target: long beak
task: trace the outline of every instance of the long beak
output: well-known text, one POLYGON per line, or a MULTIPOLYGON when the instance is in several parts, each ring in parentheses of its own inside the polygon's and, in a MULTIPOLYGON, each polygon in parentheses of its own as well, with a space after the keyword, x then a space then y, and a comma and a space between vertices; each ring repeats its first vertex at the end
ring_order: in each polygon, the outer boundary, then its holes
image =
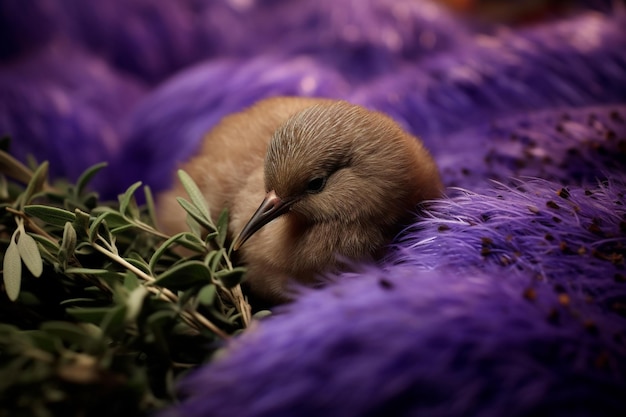
POLYGON ((255 233, 269 222, 288 211, 292 202, 283 200, 272 190, 266 194, 266 196, 261 204, 254 214, 236 238, 233 244, 233 250, 237 250, 255 233))

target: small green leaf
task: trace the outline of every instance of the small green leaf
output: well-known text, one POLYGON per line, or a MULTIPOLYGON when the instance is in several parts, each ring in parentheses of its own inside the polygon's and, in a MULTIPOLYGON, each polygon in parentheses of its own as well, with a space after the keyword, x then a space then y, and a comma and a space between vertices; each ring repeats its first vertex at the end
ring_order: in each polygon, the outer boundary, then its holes
POLYGON ((71 222, 67 222, 65 225, 61 244, 61 248, 65 251, 66 258, 71 258, 73 255, 76 248, 77 240, 77 234, 71 222))
POLYGON ((100 325, 104 334, 110 335, 124 328, 126 315, 126 305, 119 305, 109 310, 109 311, 105 316, 102 321, 100 325))
POLYGON ((184 170, 178 170, 178 176, 183 186, 190 198, 193 204, 200 212, 204 217, 210 221, 211 218, 209 208, 205 198, 203 194, 194 181, 184 170))
POLYGON ((202 226, 211 231, 215 231, 215 227, 205 215, 200 211, 199 211, 197 207, 181 197, 177 197, 176 199, 186 212, 196 221, 202 226))
POLYGON ((111 271, 107 269, 77 268, 67 268, 64 272, 68 274, 75 274, 92 275, 96 276, 105 275, 111 274, 111 271))
POLYGON ((104 212, 97 217, 91 224, 89 228, 89 241, 94 242, 98 238, 101 224, 103 226, 108 236, 110 233, 106 221, 107 217, 111 215, 111 212, 104 212))
POLYGON ((156 227, 154 226, 158 224, 157 219, 155 204, 154 200, 153 195, 149 186, 145 185, 144 188, 143 187, 146 203, 146 207, 151 226, 156 227))
POLYGON ((110 207, 99 207, 91 211, 93 215, 98 217, 104 214, 107 221, 107 225, 112 228, 128 225, 133 223, 131 221, 116 210, 110 207))
POLYGON ((149 261, 149 265, 150 271, 154 272, 157 264, 160 259, 167 250, 172 246, 176 244, 182 238, 185 233, 180 233, 171 237, 161 244, 155 251, 149 261))
POLYGON ((218 234, 216 239, 219 247, 223 247, 228 233, 228 220, 229 214, 227 208, 224 208, 221 213, 218 220, 217 225, 217 230, 218 234))
POLYGON ((225 250, 223 249, 218 249, 220 250, 212 251, 206 258, 206 262, 209 266, 210 270, 211 271, 215 273, 217 270, 220 264, 220 262, 223 258, 225 254, 225 250))
POLYGON ((60 343, 58 337, 48 334, 40 330, 29 330, 23 332, 23 335, 28 338, 31 344, 38 349, 44 350, 44 351, 52 353, 56 353, 59 347, 60 343))
POLYGON ((151 284, 174 290, 185 289, 195 284, 204 282, 207 283, 211 282, 210 272, 205 264, 199 261, 188 261, 175 266, 169 269, 157 277, 157 279, 151 284))
POLYGON ((132 265, 139 269, 143 272, 147 274, 151 274, 149 267, 149 266, 143 259, 139 259, 135 257, 128 257, 124 259, 132 265))
POLYGON ((132 224, 126 224, 126 225, 115 227, 114 227, 109 231, 113 234, 116 235, 124 232, 131 229, 135 228, 136 226, 132 224))
POLYGON ((77 319, 84 322, 92 323, 98 325, 100 324, 106 315, 110 313, 112 307, 71 307, 66 309, 66 312, 77 319))
POLYGON ((107 162, 102 162, 92 166, 83 172, 76 182, 76 186, 77 194, 80 195, 83 193, 86 187, 93 177, 102 169, 107 166, 107 162))
POLYGON ((33 276, 40 277, 43 271, 43 261, 36 242, 27 232, 21 232, 17 244, 19 253, 24 263, 33 276))
POLYGON ((21 196, 20 207, 28 204, 34 195, 42 190, 46 182, 49 162, 45 161, 37 168, 29 182, 25 191, 21 196))
POLYGON ((130 271, 126 271, 123 278, 123 285, 126 290, 131 291, 135 290, 135 289, 141 285, 139 279, 135 274, 130 271))
POLYGON ((183 247, 191 250, 197 253, 203 253, 206 251, 206 247, 200 239, 195 235, 191 233, 187 232, 183 232, 181 238, 177 242, 183 247))
POLYGON ((21 271, 22 263, 18 248, 15 242, 15 236, 14 234, 4 256, 3 267, 3 276, 5 289, 8 297, 11 301, 15 301, 18 297, 21 284, 21 271))
POLYGON ((143 184, 139 181, 131 185, 126 191, 126 192, 118 197, 119 203, 120 204, 119 213, 126 214, 128 208, 133 198, 135 191, 143 184))
POLYGON ((66 222, 74 222, 76 219, 76 215, 69 211, 51 206, 41 205, 29 205, 24 207, 24 212, 30 216, 39 218, 49 224, 63 228, 66 222))
POLYGON ((137 286, 128 296, 126 300, 126 316, 125 318, 127 322, 134 322, 141 311, 145 297, 149 294, 148 290, 142 286, 137 286))
POLYGON ((210 284, 203 287, 199 292, 197 296, 198 301, 201 305, 208 306, 213 305, 217 294, 217 289, 214 284, 210 284))
POLYGON ((73 298, 64 300, 59 303, 59 304, 63 306, 64 305, 83 304, 85 303, 90 304, 94 303, 95 300, 91 298, 86 298, 82 297, 84 298, 73 298))
POLYGON ((230 288, 234 287, 239 284, 243 281, 246 270, 246 268, 242 267, 236 267, 231 270, 226 270, 220 271, 216 273, 217 278, 221 281, 226 288, 230 288))
POLYGON ((52 252, 50 253, 54 253, 58 251, 60 247, 58 243, 55 241, 51 240, 47 237, 36 234, 33 235, 30 235, 41 245, 40 252, 42 248, 43 249, 52 252))
POLYGON ((272 312, 269 310, 259 310, 252 316, 254 320, 255 319, 261 319, 272 315, 272 312))
POLYGON ((197 237, 199 239, 201 238, 204 232, 203 231, 202 227, 194 218, 189 215, 187 215, 185 220, 187 221, 185 222, 190 233, 197 237))
POLYGON ((33 175, 33 172, 21 162, 12 156, 3 149, 0 149, 0 170, 7 176, 25 184, 29 183, 33 175))
POLYGON ((204 242, 206 246, 209 246, 210 244, 219 234, 218 232, 211 232, 206 235, 204 242))
POLYGON ((79 325, 67 322, 57 321, 46 321, 41 324, 40 329, 45 332, 59 337, 63 340, 69 343, 89 351, 93 348, 96 341, 93 336, 79 325))
POLYGON ((169 309, 165 310, 160 310, 153 313, 149 316, 146 322, 149 327, 153 329, 159 329, 166 325, 170 323, 175 319, 177 315, 176 311, 169 309))
POLYGON ((10 196, 9 191, 9 184, 5 175, 0 175, 0 200, 3 201, 8 200, 10 196))
POLYGON ((79 209, 75 209, 75 214, 76 218, 73 224, 74 228, 76 231, 78 236, 82 237, 86 236, 89 229, 89 222, 91 218, 89 214, 84 212, 79 209))

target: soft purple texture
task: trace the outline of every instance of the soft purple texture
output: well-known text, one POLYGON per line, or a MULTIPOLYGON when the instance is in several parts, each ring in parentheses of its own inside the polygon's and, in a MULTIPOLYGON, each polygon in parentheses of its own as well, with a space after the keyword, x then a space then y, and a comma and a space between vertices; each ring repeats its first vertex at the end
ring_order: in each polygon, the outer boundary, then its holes
POLYGON ((170 184, 174 167, 193 153, 206 131, 225 115, 266 96, 289 94, 345 98, 386 112, 423 139, 441 168, 448 196, 431 204, 391 246, 388 257, 379 265, 356 265, 356 271, 331 278, 322 290, 299 289, 299 299, 233 341, 216 361, 191 375, 181 383, 182 403, 166 412, 167 416, 388 416, 537 416, 622 416, 626 407, 626 58, 626 9, 620 2, 581 0, 576 13, 529 26, 501 28, 496 25, 476 25, 424 0, 299 1, 119 0, 86 5, 78 0, 45 0, 35 3, 5 0, 0 5, 0 132, 14 136, 13 152, 22 158, 28 153, 50 161, 53 174, 75 178, 81 170, 102 159, 111 164, 96 186, 108 198, 140 178, 158 191, 170 184))

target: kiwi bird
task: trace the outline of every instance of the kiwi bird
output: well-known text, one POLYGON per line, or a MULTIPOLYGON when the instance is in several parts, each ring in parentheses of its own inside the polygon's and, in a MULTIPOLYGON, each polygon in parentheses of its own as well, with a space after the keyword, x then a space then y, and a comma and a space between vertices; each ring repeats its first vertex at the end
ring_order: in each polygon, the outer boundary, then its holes
MULTIPOLYGON (((290 279, 306 284, 316 283, 322 273, 344 269, 346 260, 374 259, 382 253, 381 249, 414 217, 421 202, 439 197, 443 188, 435 162, 422 143, 386 115, 343 101, 310 98, 278 97, 261 101, 246 110, 225 117, 206 136, 199 152, 182 167, 196 182, 206 199, 214 219, 226 206, 230 211, 229 232, 240 261, 248 269, 246 282, 251 296, 265 304, 274 304, 288 300, 288 283, 290 279)), ((158 213, 161 226, 170 233, 186 230, 185 215, 174 197, 184 195, 182 187, 177 185, 159 196, 158 213)))

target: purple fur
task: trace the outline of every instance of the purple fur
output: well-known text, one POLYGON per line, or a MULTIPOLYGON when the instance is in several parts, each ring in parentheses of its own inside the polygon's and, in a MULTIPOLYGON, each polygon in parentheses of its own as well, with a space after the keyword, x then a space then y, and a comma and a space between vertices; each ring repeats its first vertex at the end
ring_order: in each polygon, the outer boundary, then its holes
MULTIPOLYGON (((0 67, 0 135, 8 135, 12 138, 11 153, 23 160, 28 155, 32 155, 39 161, 50 160, 50 174, 54 177, 65 177, 74 180, 86 169, 96 163, 116 160, 119 156, 127 123, 125 116, 143 94, 143 87, 110 69, 103 60, 67 46, 64 42, 53 45, 43 53, 34 55, 6 67, 0 67)), ((95 184, 106 187, 105 179, 99 178, 95 184)))
POLYGON ((579 108, 563 108, 516 115, 494 120, 490 123, 441 137, 438 141, 428 141, 429 147, 437 160, 445 182, 449 186, 459 186, 472 189, 487 186, 494 180, 509 182, 512 178, 537 177, 567 185, 574 184, 595 184, 598 179, 610 178, 623 172, 626 158, 626 106, 621 104, 579 108))
POLYGON ((596 104, 626 102, 626 54, 621 52, 626 49, 626 8, 618 8, 612 16, 589 13, 560 22, 547 24, 525 30, 488 36, 480 34, 456 50, 422 61, 418 67, 407 68, 404 72, 390 74, 354 93, 352 100, 388 113, 418 135, 434 140, 455 130, 519 112, 558 107, 572 107, 596 104))
POLYGON ((201 416, 224 415, 253 416, 418 416, 504 416, 620 416, 626 406, 626 321, 626 280, 623 261, 626 246, 624 194, 626 176, 594 189, 570 188, 566 198, 556 195, 560 185, 541 180, 523 182, 524 191, 500 186, 481 194, 468 193, 432 204, 425 217, 398 243, 394 258, 379 268, 370 267, 353 274, 345 274, 319 291, 303 290, 299 299, 236 340, 215 362, 186 378, 181 387, 186 399, 163 416, 201 416), (600 218, 600 231, 589 229, 600 218), (553 200, 560 208, 545 205, 553 200))

